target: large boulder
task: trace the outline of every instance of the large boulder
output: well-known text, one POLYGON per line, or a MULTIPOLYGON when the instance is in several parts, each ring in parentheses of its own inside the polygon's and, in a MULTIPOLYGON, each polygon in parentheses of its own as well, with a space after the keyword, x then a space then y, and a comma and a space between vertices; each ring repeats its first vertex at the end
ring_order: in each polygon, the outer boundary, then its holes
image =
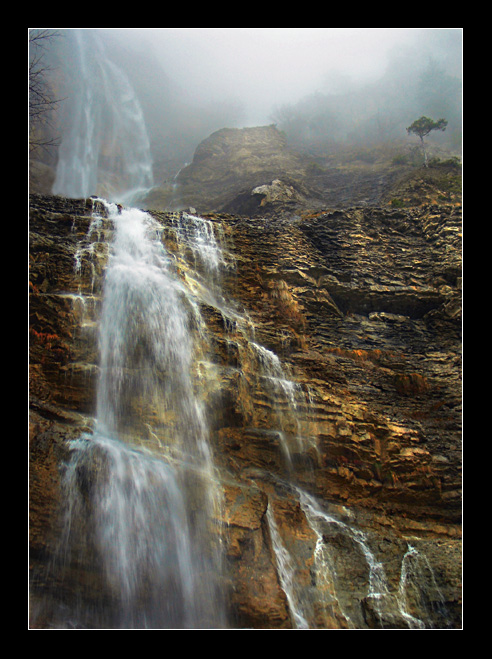
MULTIPOLYGON (((144 205, 148 208, 156 208, 154 201, 159 200, 162 208, 178 207, 183 208, 190 206, 197 208, 200 212, 235 209, 236 213, 244 209, 250 212, 249 197, 263 194, 252 190, 263 185, 279 187, 272 182, 278 179, 287 182, 285 189, 293 190, 293 185, 301 185, 307 171, 308 161, 288 146, 285 137, 272 125, 237 129, 225 128, 215 132, 197 146, 192 163, 183 168, 171 185, 158 188, 161 192, 151 191, 149 198, 144 200, 144 205)), ((261 195, 252 206, 255 211, 262 199, 261 195)), ((295 200, 290 197, 289 203, 295 200)))

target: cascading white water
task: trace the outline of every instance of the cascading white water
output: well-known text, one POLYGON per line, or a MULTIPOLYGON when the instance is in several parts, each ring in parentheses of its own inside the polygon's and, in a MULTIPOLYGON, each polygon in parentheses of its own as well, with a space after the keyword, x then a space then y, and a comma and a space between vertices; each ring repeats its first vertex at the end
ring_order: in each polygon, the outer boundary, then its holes
POLYGON ((273 407, 278 427, 279 437, 289 470, 293 466, 292 457, 294 453, 305 453, 311 445, 315 448, 315 442, 310 438, 303 436, 302 420, 306 418, 305 410, 307 397, 301 386, 289 377, 279 358, 275 353, 254 341, 248 341, 248 347, 252 354, 252 358, 262 386, 272 397, 276 404, 273 407))
MULTIPOLYGON (((309 450, 311 443, 302 441, 297 415, 302 415, 302 389, 289 380, 278 357, 255 340, 254 330, 220 284, 230 259, 220 239, 220 225, 189 214, 169 215, 165 226, 148 213, 101 201, 109 213, 109 223, 94 215, 89 228, 89 238, 75 254, 76 273, 99 253, 109 250, 100 320, 100 373, 95 430, 73 441, 63 480, 64 515, 54 579, 60 605, 50 618, 58 627, 111 628, 226 628, 221 545, 222 491, 218 485, 202 396, 209 383, 198 376, 200 360, 206 359, 207 325, 201 307, 213 309, 237 330, 232 337, 245 348, 238 352, 238 371, 250 368, 252 392, 262 386, 273 400, 266 427, 291 427, 292 439, 285 449, 309 450), (108 225, 115 226, 112 243, 88 243, 108 236, 108 225)), ((383 566, 371 549, 368 536, 295 485, 296 473, 289 459, 285 490, 296 498, 314 537, 312 557, 297 554, 298 548, 281 515, 275 520, 273 504, 266 514, 279 581, 286 594, 293 626, 299 629, 336 626, 355 628, 365 625, 364 614, 371 615, 370 625, 383 627, 399 616, 398 625, 421 629, 440 625, 442 600, 426 557, 410 547, 403 557, 399 592, 391 591, 383 566), (355 577, 357 595, 351 598, 344 583, 355 577)))
POLYGON ((295 569, 292 559, 282 541, 271 505, 269 503, 266 514, 267 519, 278 571, 280 584, 286 596, 288 603, 293 625, 297 629, 308 629, 309 625, 304 612, 302 603, 298 595, 295 580, 296 580, 295 569))
MULTIPOLYGON (((376 558, 370 548, 368 540, 364 533, 325 511, 314 497, 301 488, 294 486, 294 490, 307 522, 317 538, 313 553, 310 583, 298 577, 305 571, 305 564, 287 549, 277 525, 271 504, 266 512, 281 585, 286 595, 293 624, 297 629, 316 628, 318 623, 322 629, 336 621, 344 628, 356 628, 361 623, 359 606, 354 608, 354 601, 343 602, 337 590, 347 592, 336 569, 336 563, 339 558, 338 554, 349 553, 351 560, 355 555, 362 554, 366 567, 363 583, 367 590, 365 595, 383 627, 383 615, 387 607, 394 607, 394 597, 390 592, 383 566, 376 558), (341 539, 343 551, 330 547, 328 538, 330 534, 341 539)), ((285 484, 290 491, 293 484, 285 484)))
MULTIPOLYGON (((226 239, 219 225, 198 216, 183 212, 172 214, 170 232, 179 252, 192 268, 192 273, 187 273, 187 282, 198 302, 212 307, 222 315, 227 339, 234 343, 234 338, 227 337, 227 327, 234 328, 239 358, 242 385, 247 391, 244 398, 252 401, 255 388, 270 401, 269 421, 278 437, 285 462, 289 469, 293 466, 293 456, 307 452, 310 448, 317 450, 314 439, 305 435, 306 410, 309 406, 308 396, 300 385, 293 380, 277 355, 256 340, 254 326, 245 313, 239 311, 233 299, 223 297, 222 276, 236 266, 225 249, 226 239)), ((255 423, 253 411, 251 422, 255 423)))
POLYGON ((65 553, 63 559, 72 565, 78 562, 97 577, 95 593, 84 592, 84 584, 78 584, 80 601, 67 602, 62 624, 81 627, 110 628, 159 628, 192 627, 197 624, 197 609, 193 591, 198 577, 194 561, 191 530, 188 525, 185 499, 176 472, 163 460, 111 438, 96 433, 73 442, 63 481, 63 490, 65 506, 64 527, 61 545, 65 553))
POLYGON ((150 188, 153 184, 152 164, 149 141, 142 109, 129 80, 122 70, 112 62, 97 32, 86 29, 72 29, 66 34, 70 41, 71 58, 67 58, 67 75, 70 85, 65 103, 65 126, 59 151, 59 158, 52 193, 72 198, 81 198, 104 193, 104 197, 123 203, 131 203, 132 197, 138 192, 150 188), (106 180, 102 179, 101 172, 106 169, 106 180))
POLYGON ((205 415, 192 385, 193 346, 190 334, 186 293, 172 269, 171 262, 162 243, 158 224, 147 213, 134 209, 122 209, 108 203, 109 216, 116 227, 106 274, 100 328, 100 375, 95 432, 73 442, 63 481, 64 521, 59 557, 60 566, 79 564, 94 574, 97 585, 94 596, 82 591, 78 601, 66 603, 63 619, 79 626, 122 628, 176 628, 221 627, 225 624, 218 586, 222 568, 216 523, 221 494, 215 483, 205 415), (166 451, 148 451, 142 428, 150 429, 150 435, 166 439, 166 451))
MULTIPOLYGON (((384 604, 390 596, 390 592, 383 564, 377 560, 370 548, 367 539, 362 531, 345 523, 323 510, 318 501, 305 491, 298 489, 299 501, 308 521, 318 537, 322 536, 322 529, 331 527, 348 539, 362 554, 366 562, 368 571, 368 589, 366 598, 371 600, 377 615, 381 618, 384 604)), ((329 577, 329 581, 334 584, 337 580, 332 561, 323 561, 321 567, 323 571, 327 569, 334 572, 329 577)), ((345 620, 351 621, 347 614, 343 612, 337 600, 337 606, 345 620)), ((326 579, 326 574, 320 573, 320 579, 326 579)), ((335 587, 332 592, 336 593, 335 587)))
POLYGON ((413 546, 409 544, 406 552, 402 559, 399 589, 397 598, 400 611, 410 629, 430 629, 439 627, 438 621, 447 620, 448 614, 444 602, 444 598, 437 584, 433 570, 426 556, 422 554, 413 546))
POLYGON ((184 291, 178 278, 173 275, 168 255, 160 239, 160 229, 150 215, 135 209, 123 209, 120 214, 113 206, 116 229, 110 262, 106 275, 100 333, 101 381, 98 403, 97 418, 104 431, 114 434, 127 424, 125 417, 133 401, 142 397, 156 406, 164 405, 175 411, 176 425, 174 433, 183 447, 191 437, 195 438, 200 453, 204 450, 205 423, 192 391, 191 373, 192 345, 188 325, 187 310, 184 304, 184 291))

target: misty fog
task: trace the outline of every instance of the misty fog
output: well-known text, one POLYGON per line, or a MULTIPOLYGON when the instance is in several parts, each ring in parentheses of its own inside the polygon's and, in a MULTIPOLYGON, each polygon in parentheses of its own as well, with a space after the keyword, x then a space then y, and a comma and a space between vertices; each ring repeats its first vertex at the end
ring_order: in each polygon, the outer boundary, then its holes
MULTIPOLYGON (((80 28, 97 32, 111 58, 128 76, 142 106, 150 139, 153 159, 158 168, 170 175, 191 159, 197 145, 214 131, 224 127, 239 127, 276 124, 293 145, 301 149, 326 151, 344 144, 367 144, 408 139, 405 128, 422 114, 435 119, 443 117, 448 121, 447 131, 435 137, 457 154, 461 147, 462 69, 462 28, 80 28)), ((51 28, 61 36, 50 47, 49 58, 55 81, 54 87, 62 98, 60 117, 67 106, 67 67, 74 56, 70 45, 74 28, 51 28)), ((78 81, 70 79, 72 90, 78 81)))
POLYGON ((448 75, 459 76, 461 71, 461 28, 187 28, 103 29, 104 34, 133 49, 153 55, 171 81, 182 89, 190 103, 202 106, 224 102, 241 105, 243 125, 261 125, 269 122, 274 107, 286 104, 294 104, 311 93, 336 93, 373 83, 396 65, 405 76, 412 70, 421 69, 431 61, 435 61, 448 75))

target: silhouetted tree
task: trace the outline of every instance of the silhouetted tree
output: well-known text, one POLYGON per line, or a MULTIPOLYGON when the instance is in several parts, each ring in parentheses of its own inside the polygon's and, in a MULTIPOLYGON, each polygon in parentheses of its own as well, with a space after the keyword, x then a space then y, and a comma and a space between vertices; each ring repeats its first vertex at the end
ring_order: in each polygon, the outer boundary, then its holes
POLYGON ((411 124, 407 129, 407 133, 412 133, 418 135, 421 141, 421 144, 424 156, 424 166, 428 167, 428 157, 424 139, 431 131, 438 130, 445 131, 448 121, 442 118, 435 121, 425 116, 422 116, 411 124))

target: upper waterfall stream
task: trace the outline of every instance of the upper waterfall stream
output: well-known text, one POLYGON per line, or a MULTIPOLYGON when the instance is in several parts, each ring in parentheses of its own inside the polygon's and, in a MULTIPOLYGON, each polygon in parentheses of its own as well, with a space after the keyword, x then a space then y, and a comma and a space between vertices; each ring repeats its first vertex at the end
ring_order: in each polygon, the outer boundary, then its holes
POLYGON ((72 198, 101 194, 110 199, 124 203, 131 203, 135 195, 153 186, 152 158, 145 120, 140 103, 127 76, 111 59, 104 44, 97 33, 86 29, 74 29, 70 36, 70 56, 65 64, 68 68, 66 98, 63 108, 63 128, 53 193, 72 198))

